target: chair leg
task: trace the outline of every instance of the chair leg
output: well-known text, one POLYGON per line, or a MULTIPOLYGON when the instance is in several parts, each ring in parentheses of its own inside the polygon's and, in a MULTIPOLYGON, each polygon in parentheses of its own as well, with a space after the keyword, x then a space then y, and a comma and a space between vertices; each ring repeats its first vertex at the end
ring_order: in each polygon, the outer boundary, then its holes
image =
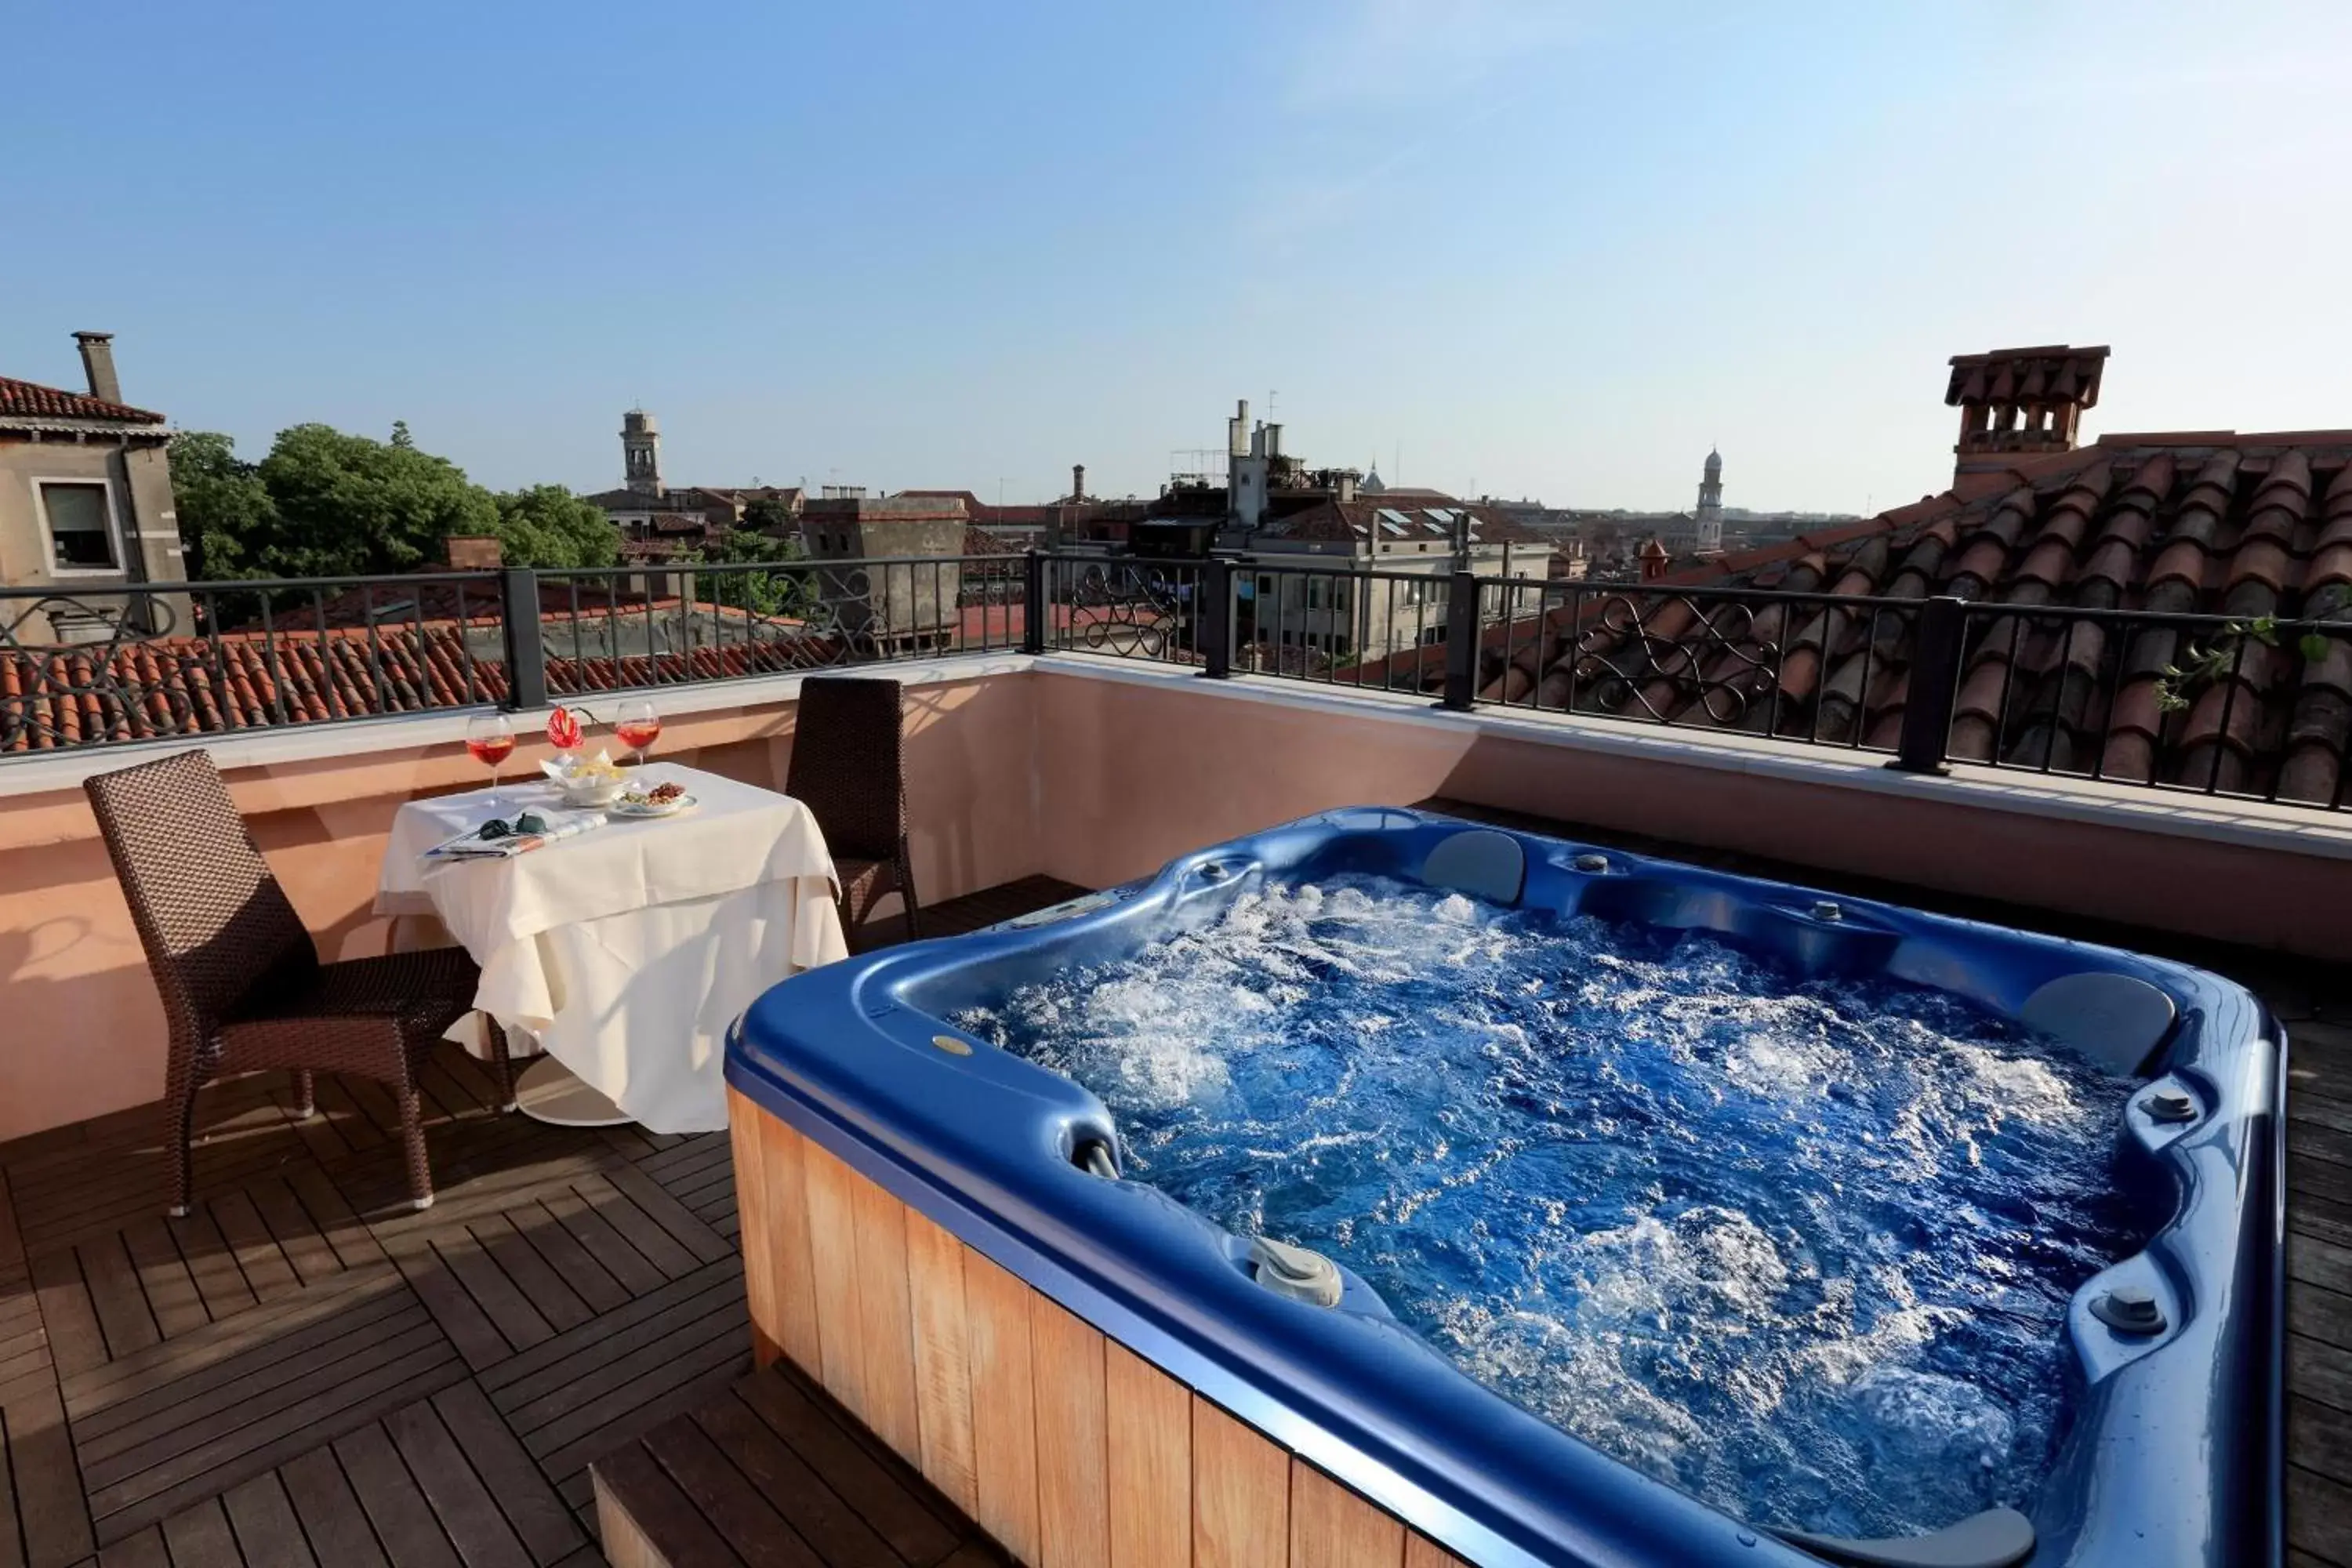
POLYGON ((203 1079, 192 1061, 182 1062, 180 1051, 174 1050, 170 1078, 174 1081, 167 1086, 166 1129, 167 1158, 172 1162, 167 1212, 173 1218, 189 1215, 192 1196, 192 1141, 194 1104, 203 1079))
POLYGON ((845 895, 836 898, 835 904, 838 921, 842 927, 846 951, 854 956, 863 951, 857 926, 853 919, 850 900, 845 895))
POLYGON ((499 1100, 498 1109, 501 1113, 514 1111, 518 1107, 509 1039, 501 1025, 486 1012, 482 1016, 488 1033, 494 1082, 499 1100))
POLYGON ((910 851, 906 839, 902 837, 896 866, 896 871, 905 915, 906 934, 908 941, 921 940, 919 904, 911 871, 910 851))
POLYGON ((296 1121, 307 1121, 316 1113, 314 1074, 310 1069, 295 1069, 294 1079, 297 1099, 295 1116, 296 1121))
POLYGON ((418 1212, 429 1208, 435 1200, 427 1155, 420 1093, 413 1081, 397 1087, 404 1147, 412 1194, 412 1207, 418 1212))

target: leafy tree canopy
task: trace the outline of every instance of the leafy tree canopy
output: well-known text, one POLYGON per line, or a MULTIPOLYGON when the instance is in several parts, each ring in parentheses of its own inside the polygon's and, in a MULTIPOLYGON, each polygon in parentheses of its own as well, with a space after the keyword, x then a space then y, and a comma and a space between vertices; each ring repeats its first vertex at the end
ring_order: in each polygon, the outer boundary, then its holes
MULTIPOLYGON (((805 572, 746 571, 703 574, 699 591, 719 605, 742 608, 761 616, 803 615, 814 597, 814 586, 805 572)), ((798 562, 806 556, 797 539, 780 539, 742 529, 730 530, 717 543, 693 554, 692 561, 719 565, 756 565, 798 562)))
POLYGON ((418 449, 404 421, 396 423, 387 442, 345 433, 322 424, 301 424, 280 433, 260 463, 243 462, 226 434, 191 431, 175 437, 170 449, 176 511, 200 575, 215 579, 392 574, 444 560, 444 540, 452 534, 497 535, 510 564, 553 567, 604 566, 615 561, 617 534, 604 514, 554 484, 494 496, 446 459, 418 449))
POLYGON ((779 497, 767 496, 755 499, 745 504, 741 528, 755 533, 788 534, 792 530, 793 519, 788 503, 779 497))
POLYGON ((579 499, 562 485, 543 484, 497 496, 498 532, 507 564, 551 568, 605 567, 617 560, 617 531, 604 511, 579 499))
POLYGON ((168 452, 179 529, 192 554, 188 569, 200 580, 262 575, 254 552, 278 526, 275 505, 255 466, 236 458, 232 437, 212 432, 188 432, 173 437, 168 452))
POLYGON ((416 449, 347 434, 320 424, 305 424, 281 432, 257 470, 276 506, 279 526, 270 541, 270 554, 294 576, 405 572, 442 557, 444 539, 452 534, 495 533, 499 510, 488 491, 471 483, 455 464, 416 449))

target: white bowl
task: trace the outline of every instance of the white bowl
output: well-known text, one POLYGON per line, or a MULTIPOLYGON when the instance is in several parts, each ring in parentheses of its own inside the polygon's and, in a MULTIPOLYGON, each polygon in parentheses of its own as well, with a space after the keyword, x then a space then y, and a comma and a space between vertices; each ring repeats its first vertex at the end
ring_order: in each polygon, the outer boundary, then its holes
POLYGON ((626 780, 618 777, 609 778, 586 777, 561 781, 559 785, 565 805, 577 807, 602 807, 609 805, 623 793, 626 780))

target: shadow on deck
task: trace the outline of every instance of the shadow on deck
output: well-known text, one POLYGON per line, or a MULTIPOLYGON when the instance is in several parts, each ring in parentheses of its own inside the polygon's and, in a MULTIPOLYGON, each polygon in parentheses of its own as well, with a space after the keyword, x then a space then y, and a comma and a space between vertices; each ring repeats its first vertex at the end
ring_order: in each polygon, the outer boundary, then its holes
MULTIPOLYGON (((142 1107, 0 1147, 0 1568, 235 1565, 511 1564, 518 1568, 601 1563, 587 1464, 725 1391, 750 1365, 728 1136, 662 1137, 631 1128, 574 1131, 492 1113, 488 1077, 455 1047, 436 1060, 426 1087, 437 1204, 422 1215, 407 1211, 395 1107, 375 1085, 320 1077, 319 1117, 292 1122, 282 1074, 257 1074, 208 1087, 199 1103, 195 1212, 166 1220, 160 1107, 142 1107)), ((858 1511, 932 1506, 930 1491, 816 1394, 806 1409, 865 1457, 858 1511)), ((1052 904, 1080 890, 1042 877, 984 891, 925 910, 926 935, 952 935, 1052 904)))

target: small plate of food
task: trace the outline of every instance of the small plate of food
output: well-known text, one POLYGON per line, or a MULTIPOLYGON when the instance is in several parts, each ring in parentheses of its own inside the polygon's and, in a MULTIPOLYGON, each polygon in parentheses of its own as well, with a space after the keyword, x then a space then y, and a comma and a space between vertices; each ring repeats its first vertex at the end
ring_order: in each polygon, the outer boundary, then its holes
POLYGON ((612 816, 625 817, 660 817, 671 816, 690 808, 697 804, 696 797, 675 781, 649 786, 632 786, 623 791, 606 808, 612 816))

